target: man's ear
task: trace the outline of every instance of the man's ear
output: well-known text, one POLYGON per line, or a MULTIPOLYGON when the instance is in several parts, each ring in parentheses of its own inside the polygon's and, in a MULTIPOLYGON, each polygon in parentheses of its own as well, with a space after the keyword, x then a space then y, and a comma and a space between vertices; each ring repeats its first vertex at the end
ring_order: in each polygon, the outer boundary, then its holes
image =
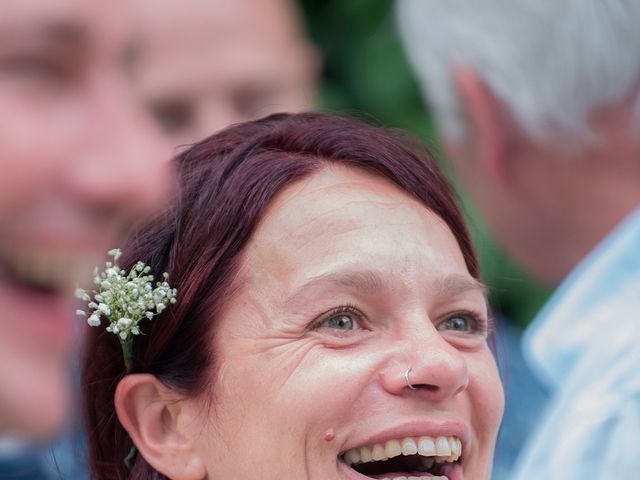
POLYGON ((472 142, 479 159, 485 170, 499 180, 503 180, 507 177, 509 170, 509 158, 512 153, 512 149, 517 138, 517 131, 516 124, 507 108, 501 100, 497 98, 486 83, 471 69, 464 67, 457 67, 454 71, 454 82, 467 117, 466 128, 466 134, 472 142))
POLYGON ((169 478, 176 480, 198 480, 206 477, 206 468, 194 444, 194 437, 190 434, 188 426, 203 424, 194 417, 194 409, 189 400, 182 399, 174 392, 162 384, 155 376, 148 374, 131 374, 123 378, 118 384, 115 395, 115 405, 118 418, 131 437, 139 452, 152 467, 169 478))

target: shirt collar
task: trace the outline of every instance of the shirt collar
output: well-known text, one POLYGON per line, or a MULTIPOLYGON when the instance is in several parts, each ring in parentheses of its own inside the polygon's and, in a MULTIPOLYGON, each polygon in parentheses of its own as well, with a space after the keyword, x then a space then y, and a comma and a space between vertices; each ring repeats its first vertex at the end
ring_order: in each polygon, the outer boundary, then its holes
MULTIPOLYGON (((619 323, 614 330, 610 325, 612 309, 618 307, 617 296, 623 294, 624 287, 630 285, 640 285, 640 207, 619 224, 564 280, 525 332, 523 343, 523 353, 539 379, 552 388, 564 378, 586 350, 595 343, 601 345, 609 333, 620 328, 619 323)), ((632 315, 622 315, 615 321, 639 323, 632 315)))

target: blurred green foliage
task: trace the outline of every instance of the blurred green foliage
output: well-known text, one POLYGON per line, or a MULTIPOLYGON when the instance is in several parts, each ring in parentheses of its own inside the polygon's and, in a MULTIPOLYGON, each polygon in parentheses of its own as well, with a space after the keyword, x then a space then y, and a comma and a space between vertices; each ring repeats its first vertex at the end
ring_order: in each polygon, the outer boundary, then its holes
MULTIPOLYGON (((311 37, 322 53, 324 60, 321 106, 324 110, 363 117, 376 124, 409 130, 423 140, 442 157, 437 141, 435 125, 425 108, 417 83, 412 74, 397 35, 392 0, 301 0, 301 5, 311 37)), ((470 227, 479 254, 485 282, 490 286, 492 304, 495 310, 502 313, 520 325, 525 327, 550 293, 546 289, 530 280, 494 243, 466 195, 459 189, 470 227)), ((447 170, 446 161, 442 166, 447 170)))

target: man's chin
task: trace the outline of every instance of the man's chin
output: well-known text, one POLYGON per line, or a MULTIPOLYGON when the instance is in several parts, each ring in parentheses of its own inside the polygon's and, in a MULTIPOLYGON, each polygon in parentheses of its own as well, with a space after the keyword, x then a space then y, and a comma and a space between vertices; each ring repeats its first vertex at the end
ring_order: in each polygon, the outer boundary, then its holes
POLYGON ((71 386, 68 363, 57 360, 44 365, 42 361, 37 365, 33 363, 19 367, 11 368, 0 366, 0 435, 7 435, 33 443, 45 442, 55 437, 62 429, 67 418, 71 402, 71 386))

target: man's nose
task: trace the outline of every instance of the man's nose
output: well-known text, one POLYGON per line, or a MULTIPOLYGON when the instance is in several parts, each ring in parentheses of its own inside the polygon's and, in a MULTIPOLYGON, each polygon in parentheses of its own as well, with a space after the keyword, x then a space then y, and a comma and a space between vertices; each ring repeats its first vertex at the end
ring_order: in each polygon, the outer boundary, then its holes
POLYGON ((454 397, 466 389, 469 382, 469 375, 466 361, 461 352, 447 342, 434 328, 429 335, 419 335, 403 340, 396 361, 381 371, 381 381, 384 388, 390 393, 397 395, 416 395, 433 402, 440 402, 454 397))
POLYGON ((67 180, 67 187, 85 203, 104 211, 133 219, 153 211, 170 196, 173 173, 170 162, 172 150, 168 142, 140 104, 132 96, 127 86, 115 80, 104 80, 94 87, 89 95, 85 118, 86 123, 81 130, 84 136, 79 142, 67 180))

